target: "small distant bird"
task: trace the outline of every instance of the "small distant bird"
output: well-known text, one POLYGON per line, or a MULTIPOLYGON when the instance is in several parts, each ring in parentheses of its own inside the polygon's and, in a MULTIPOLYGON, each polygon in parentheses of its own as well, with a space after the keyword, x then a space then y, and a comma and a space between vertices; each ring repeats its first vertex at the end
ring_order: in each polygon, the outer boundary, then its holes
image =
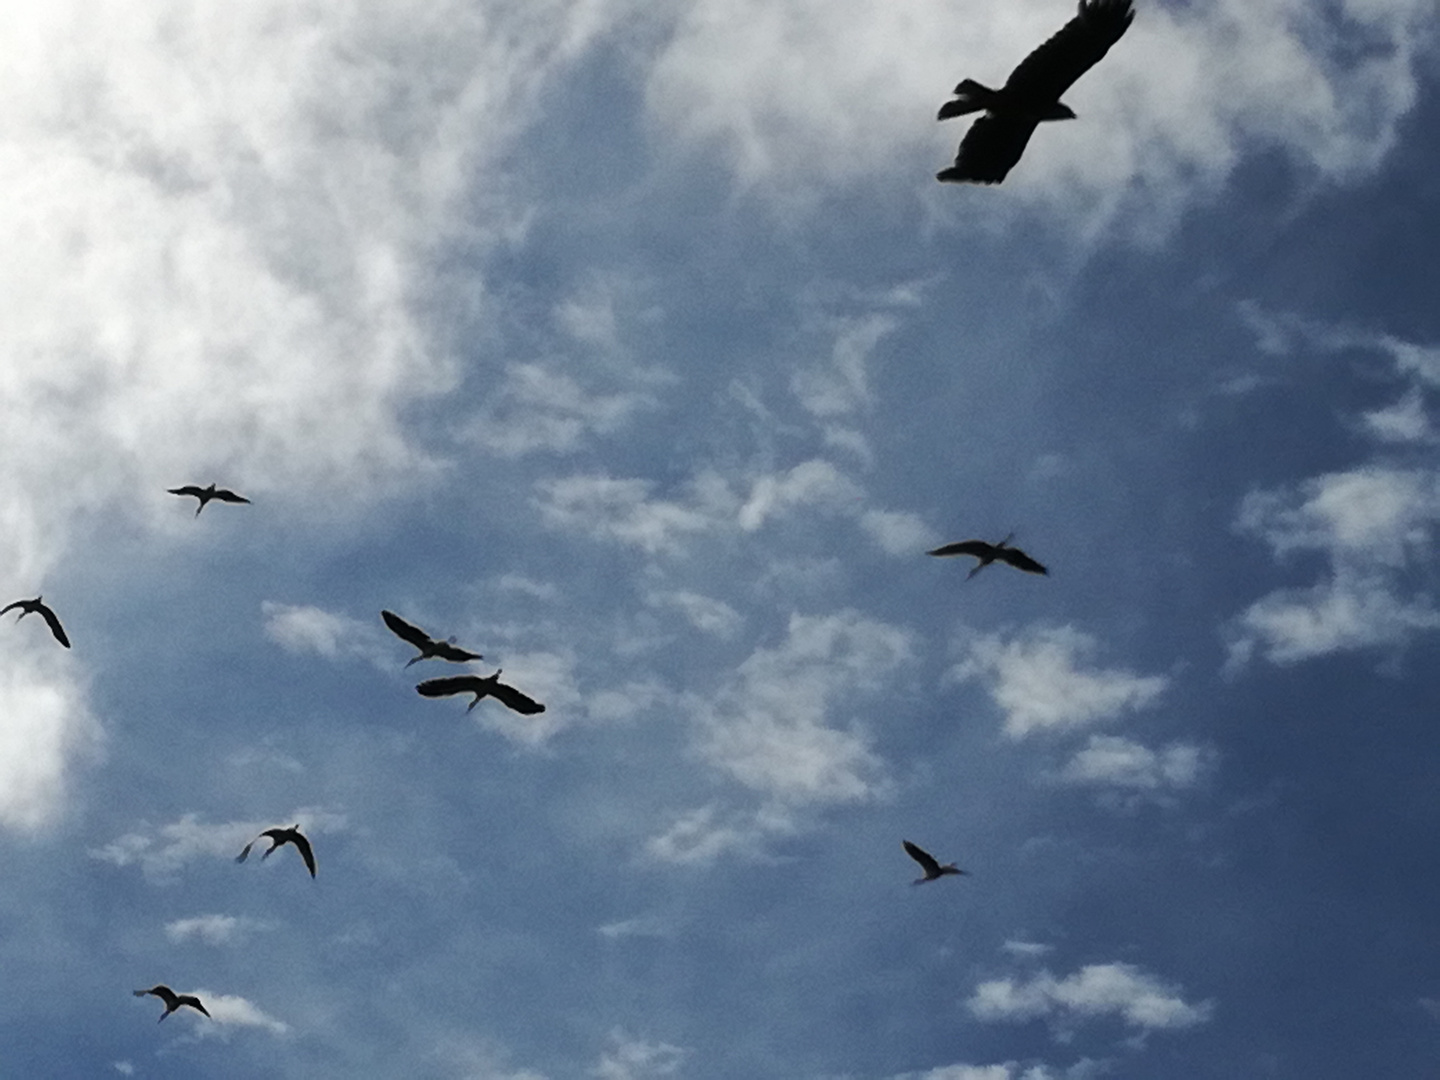
POLYGON ((543 713, 545 706, 517 690, 497 680, 502 670, 497 670, 492 676, 463 675, 431 679, 419 683, 416 688, 418 693, 427 697, 441 697, 472 692, 475 696, 466 711, 472 710, 486 696, 493 697, 512 710, 525 715, 543 713))
POLYGON ((980 540, 970 540, 952 543, 932 550, 926 553, 933 556, 969 555, 980 561, 967 575, 967 581, 994 561, 1001 561, 1023 571, 1034 574, 1048 575, 1047 568, 1016 547, 1007 546, 1014 534, 1012 533, 996 545, 980 540))
POLYGON ((968 871, 961 870, 954 864, 941 864, 930 854, 918 846, 907 840, 902 840, 902 844, 907 854, 919 864, 924 872, 924 876, 912 882, 915 886, 948 875, 964 875, 968 871))
POLYGON ((162 983, 149 989, 133 991, 134 996, 140 997, 151 995, 161 998, 167 1007, 158 1020, 163 1020, 182 1006, 188 1006, 194 1008, 207 1017, 211 1016, 197 996, 185 994, 177 994, 167 986, 162 983))
POLYGON ((293 844, 299 852, 312 878, 316 876, 316 866, 313 850, 308 840, 300 831, 298 823, 290 828, 277 827, 263 831, 256 838, 246 845, 236 859, 236 863, 243 863, 247 858, 254 844, 263 838, 269 838, 271 845, 262 855, 262 860, 267 858, 273 851, 287 843, 293 844))
POLYGON ((406 663, 405 668, 418 661, 433 658, 459 663, 482 659, 482 655, 455 646, 453 637, 447 640, 433 639, 424 631, 387 610, 382 610, 381 615, 384 622, 392 632, 419 650, 419 654, 406 663))
POLYGON ((218 488, 216 484, 212 482, 208 487, 202 488, 195 485, 188 485, 173 489, 167 489, 169 493, 181 496, 196 497, 199 501, 195 516, 199 515, 210 500, 218 500, 222 502, 237 504, 249 504, 250 500, 227 489, 218 488))
POLYGON ((1000 183, 1019 160, 1039 122, 1077 118, 1059 98, 1121 38, 1134 18, 1130 0, 1080 0, 1078 14, 1016 67, 999 91, 967 78, 954 88, 955 100, 945 103, 938 112, 939 121, 983 110, 985 114, 973 124, 961 142, 953 165, 937 173, 937 181, 948 182, 1000 183))
POLYGON ((58 618, 50 607, 42 602, 42 596, 27 600, 18 600, 0 609, 0 615, 17 608, 22 609, 17 621, 32 613, 39 613, 48 625, 53 635, 62 646, 70 648, 71 644, 58 618))

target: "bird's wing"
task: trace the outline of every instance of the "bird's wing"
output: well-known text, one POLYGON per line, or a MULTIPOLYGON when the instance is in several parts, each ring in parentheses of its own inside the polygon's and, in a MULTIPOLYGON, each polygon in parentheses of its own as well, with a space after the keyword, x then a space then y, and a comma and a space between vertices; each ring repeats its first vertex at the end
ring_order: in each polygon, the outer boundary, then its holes
POLYGON ((904 849, 922 868, 927 876, 937 875, 939 871, 939 865, 937 860, 927 852, 916 845, 907 840, 902 841, 904 849))
POLYGON ((945 545, 927 552, 930 556, 946 556, 967 555, 979 558, 983 558, 993 550, 993 545, 981 540, 968 540, 945 545))
POLYGON ((183 995, 179 1000, 180 1005, 187 1005, 192 1007, 207 1017, 211 1016, 199 998, 192 995, 183 995))
POLYGON ((448 642, 441 641, 436 643, 435 656, 444 660, 461 663, 471 660, 476 660, 484 658, 480 654, 463 649, 448 642))
POLYGON ((168 493, 183 496, 195 497, 199 498, 202 493, 202 489, 195 485, 186 485, 175 489, 167 489, 168 493))
POLYGON ((212 497, 224 502, 239 504, 249 504, 250 500, 230 490, 217 488, 212 497))
POLYGON ((316 863, 312 848, 307 838, 297 832, 291 837, 313 879, 316 874, 316 863))
POLYGON ((65 647, 70 648, 71 644, 57 616, 48 606, 42 603, 36 608, 45 620, 57 641, 65 647))
POLYGON ((474 692, 479 688, 480 679, 475 676, 462 675, 436 678, 423 681, 415 688, 420 695, 428 697, 442 697, 461 693, 474 692))
POLYGON ((393 633, 417 648, 423 649, 432 644, 432 640, 429 635, 416 626, 407 622, 394 613, 387 610, 382 610, 381 615, 384 622, 393 633))
POLYGON ((247 858, 253 846, 259 837, 247 843, 241 852, 236 858, 236 863, 243 863, 247 858))
POLYGON ((1004 87, 1007 94, 1038 103, 1055 102, 1082 75, 1102 58, 1108 50, 1127 30, 1134 16, 1130 0, 1081 0, 1078 13, 1059 31, 1029 54, 1011 73, 1004 87))
POLYGON ((512 687, 501 683, 495 683, 489 693, 511 710, 526 715, 533 715, 545 711, 545 706, 512 687))
POLYGON ((24 601, 15 601, 0 609, 0 615, 17 608, 24 607, 24 601))
POLYGON ((1049 573, 1046 567, 1017 548, 1003 548, 997 554, 997 558, 1020 570, 1030 573, 1044 575, 1049 573))
POLYGON ((158 996, 157 991, 161 988, 157 987, 157 988, 137 990, 133 991, 134 996, 142 997, 154 994, 158 996))
POLYGON ((1010 115, 986 114, 975 121, 962 139, 953 165, 937 174, 937 179, 944 182, 1000 183, 1021 157, 1038 123, 1036 119, 1010 115))

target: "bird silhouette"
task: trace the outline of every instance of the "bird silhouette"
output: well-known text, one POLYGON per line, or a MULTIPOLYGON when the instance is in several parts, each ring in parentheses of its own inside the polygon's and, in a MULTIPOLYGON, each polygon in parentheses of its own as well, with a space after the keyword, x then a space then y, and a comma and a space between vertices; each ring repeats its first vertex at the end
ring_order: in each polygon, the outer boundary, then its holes
POLYGON ((165 1004, 166 1008, 157 1022, 162 1021, 182 1006, 192 1007, 207 1017, 211 1016, 197 996, 185 994, 177 994, 167 986, 163 984, 159 984, 149 989, 133 991, 134 996, 140 997, 151 995, 159 997, 165 1004))
POLYGON ((419 654, 408 661, 405 667, 422 660, 433 658, 459 663, 481 659, 482 655, 455 646, 453 637, 447 640, 433 639, 424 631, 387 610, 382 610, 381 615, 384 622, 393 633, 419 650, 419 654))
POLYGON ((50 607, 42 602, 42 596, 27 600, 18 600, 0 609, 0 615, 17 608, 21 609, 17 621, 32 613, 39 613, 47 624, 56 640, 64 647, 70 648, 71 644, 58 618, 50 607))
POLYGON ((902 840, 903 847, 907 854, 919 864, 924 872, 924 876, 913 881, 914 885, 922 884, 947 875, 964 875, 968 871, 961 870, 954 864, 941 864, 930 854, 918 846, 907 840, 902 840))
POLYGON ((222 502, 237 504, 249 504, 250 500, 227 489, 219 488, 214 482, 203 488, 196 485, 187 485, 174 489, 167 489, 169 493, 181 496, 195 497, 200 501, 194 516, 198 516, 210 500, 218 500, 222 502))
POLYGON ((293 844, 299 852, 312 878, 316 876, 316 866, 313 850, 308 839, 299 831, 299 823, 289 828, 277 827, 262 831, 256 838, 248 843, 236 858, 236 863, 243 863, 247 858, 254 844, 263 838, 269 838, 271 845, 262 855, 262 860, 266 858, 278 848, 288 843, 293 844))
POLYGON ((975 539, 948 544, 926 553, 933 556, 947 556, 966 555, 976 557, 980 562, 967 573, 967 580, 995 561, 1001 561, 1025 572, 1041 575, 1048 575, 1047 568, 1019 549, 1007 545, 1014 536, 1013 532, 997 544, 975 539))
POLYGON ((430 679, 419 683, 416 688, 418 693, 427 697, 441 697, 472 692, 475 696, 466 711, 472 710, 486 696, 493 697, 512 710, 525 715, 543 713, 545 706, 510 686, 497 681, 502 670, 498 670, 490 676, 462 675, 430 679))
POLYGON ((962 139, 953 165, 936 174, 941 182, 1000 183, 1020 159, 1033 132, 1041 122, 1076 118, 1071 108, 1060 101, 1061 95, 1106 53, 1125 32, 1134 16, 1130 0, 1080 0, 1077 15, 1015 68, 999 91, 967 78, 954 88, 955 100, 943 104, 937 118, 941 120, 983 110, 985 115, 976 121, 962 139))

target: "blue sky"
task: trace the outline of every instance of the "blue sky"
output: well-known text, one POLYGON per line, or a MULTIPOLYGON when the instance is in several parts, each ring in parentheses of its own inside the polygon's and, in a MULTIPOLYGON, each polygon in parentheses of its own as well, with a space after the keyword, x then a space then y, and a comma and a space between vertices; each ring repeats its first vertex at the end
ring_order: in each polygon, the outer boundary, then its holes
POLYGON ((1133 29, 1066 98, 1081 119, 1043 128, 1001 188, 936 185, 964 128, 932 117, 961 76, 993 83, 1074 12, 1069 3, 812 0, 250 3, 223 10, 180 1, 15 7, 4 68, 0 542, 7 600, 44 593, 75 643, 61 651, 36 618, 0 628, 0 971, 0 1075, 485 1080, 1049 1080, 1428 1076, 1440 1051, 1435 704, 1440 329, 1434 285, 1438 15, 1429 0, 1138 2, 1133 29), (548 710, 534 718, 414 694, 430 674, 378 620, 382 607, 475 650, 548 710), (1049 578, 926 558, 938 542, 1013 533, 1049 578), (289 849, 236 867, 232 858, 261 828, 300 822, 315 844, 316 881, 289 849), (201 995, 215 1017, 172 1016, 128 991, 160 982, 201 995), (215 480, 254 499, 195 515, 166 488, 215 480), (971 872, 915 890, 902 836, 971 872))

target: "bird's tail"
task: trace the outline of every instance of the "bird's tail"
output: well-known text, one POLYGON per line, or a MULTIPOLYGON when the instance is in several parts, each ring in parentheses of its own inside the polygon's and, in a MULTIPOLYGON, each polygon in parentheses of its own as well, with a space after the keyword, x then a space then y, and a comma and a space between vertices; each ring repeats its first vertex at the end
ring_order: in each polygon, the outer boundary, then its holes
POLYGON ((245 846, 241 853, 237 856, 235 861, 238 863, 242 863, 247 859, 255 841, 252 841, 245 846))
POLYGON ((998 96, 998 92, 968 78, 961 81, 954 89, 955 100, 946 103, 941 106, 937 118, 942 121, 950 118, 988 109, 998 96))

